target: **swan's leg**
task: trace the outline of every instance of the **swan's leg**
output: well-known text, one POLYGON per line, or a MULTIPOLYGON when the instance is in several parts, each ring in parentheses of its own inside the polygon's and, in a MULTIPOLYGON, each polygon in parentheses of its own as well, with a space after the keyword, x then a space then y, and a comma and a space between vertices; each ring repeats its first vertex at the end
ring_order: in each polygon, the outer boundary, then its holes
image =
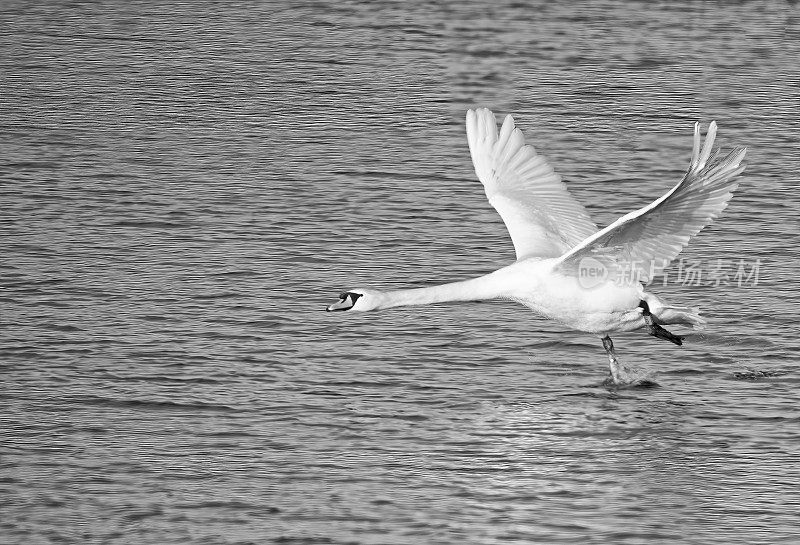
POLYGON ((642 314, 645 322, 645 326, 649 334, 656 337, 670 341, 677 345, 681 346, 684 337, 673 334, 656 323, 650 311, 648 303, 642 299, 639 305, 643 310, 642 314))
POLYGON ((616 383, 620 383, 620 364, 616 357, 612 340, 607 334, 602 340, 605 349, 609 359, 609 365, 611 377, 613 382, 616 383))

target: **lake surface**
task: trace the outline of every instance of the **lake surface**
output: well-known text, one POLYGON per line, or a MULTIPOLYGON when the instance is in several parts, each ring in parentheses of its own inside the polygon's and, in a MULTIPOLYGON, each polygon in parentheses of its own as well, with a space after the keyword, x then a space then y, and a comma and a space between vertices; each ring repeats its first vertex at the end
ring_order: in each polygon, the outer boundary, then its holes
POLYGON ((0 8, 0 321, 0 540, 4 543, 604 543, 796 543, 800 536, 800 328, 798 324, 800 250, 798 72, 800 18, 795 2, 594 2, 588 5, 516 2, 131 3, 109 0, 97 2, 4 2, 0 8), (604 386, 608 363, 599 338, 561 328, 508 301, 436 306, 358 315, 323 312, 344 288, 432 285, 480 275, 514 261, 513 246, 472 171, 464 128, 465 109, 482 106, 513 115, 601 226, 659 197, 679 179, 690 160, 693 121, 719 122, 719 147, 748 146, 748 169, 727 211, 688 246, 666 280, 650 288, 674 304, 700 306, 710 323, 680 348, 638 332, 614 337, 621 361, 657 382, 654 388, 617 389, 604 386), (693 266, 704 274, 698 283, 679 276, 693 266))

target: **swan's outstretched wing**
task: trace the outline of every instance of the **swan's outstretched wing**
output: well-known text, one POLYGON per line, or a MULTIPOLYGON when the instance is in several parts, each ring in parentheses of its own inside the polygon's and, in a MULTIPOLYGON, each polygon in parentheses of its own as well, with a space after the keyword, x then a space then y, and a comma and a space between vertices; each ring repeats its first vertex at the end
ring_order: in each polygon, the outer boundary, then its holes
POLYGON ((597 226, 592 222, 583 206, 570 195, 560 178, 542 156, 537 154, 533 147, 525 144, 522 132, 516 128, 512 117, 507 115, 499 133, 494 115, 490 110, 484 108, 473 111, 468 109, 466 120, 467 134, 471 154, 477 176, 483 184, 489 201, 501 216, 511 236, 518 259, 535 256, 558 257, 597 231, 597 226))
POLYGON ((741 164, 746 152, 746 148, 737 148, 723 156, 718 149, 710 160, 716 132, 716 122, 711 122, 701 152, 699 123, 695 124, 693 156, 689 169, 681 181, 670 191, 649 205, 628 214, 586 240, 563 256, 557 268, 563 272, 577 276, 590 275, 593 282, 598 276, 598 269, 612 280, 624 284, 647 281, 661 272, 679 253, 693 237, 723 211, 738 185, 737 175, 744 171, 745 165, 741 164))

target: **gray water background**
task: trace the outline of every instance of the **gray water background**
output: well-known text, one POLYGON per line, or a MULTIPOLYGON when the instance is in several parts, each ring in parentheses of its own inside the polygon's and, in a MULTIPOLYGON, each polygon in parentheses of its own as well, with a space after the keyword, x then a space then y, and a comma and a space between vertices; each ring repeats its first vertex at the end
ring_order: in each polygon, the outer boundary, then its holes
POLYGON ((800 506, 800 429, 798 351, 798 133, 798 10, 794 2, 601 1, 588 4, 439 2, 175 3, 106 1, 94 2, 3 2, 0 6, 0 320, 0 541, 7 543, 797 543, 800 506), (603 385, 608 365, 599 339, 539 319, 521 306, 499 302, 402 309, 363 315, 322 312, 343 288, 427 286, 482 274, 513 261, 513 246, 472 171, 463 126, 465 109, 480 106, 515 115, 530 141, 548 157, 601 226, 658 197, 680 178, 690 158, 692 123, 717 119, 720 147, 747 146, 749 167, 731 207, 681 255, 702 265, 760 261, 758 282, 685 285, 675 279, 651 289, 673 303, 701 306, 710 326, 680 348, 638 332, 614 337, 622 362, 655 376, 656 389, 612 389, 603 385))

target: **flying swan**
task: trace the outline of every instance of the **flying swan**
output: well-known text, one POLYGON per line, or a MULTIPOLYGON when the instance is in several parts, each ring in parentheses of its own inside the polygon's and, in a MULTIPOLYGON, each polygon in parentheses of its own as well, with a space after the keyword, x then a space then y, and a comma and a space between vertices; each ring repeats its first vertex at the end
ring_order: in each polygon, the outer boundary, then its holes
POLYGON ((612 382, 621 382, 621 371, 609 333, 644 329, 651 335, 681 345, 683 338, 664 329, 662 325, 679 324, 701 328, 705 322, 694 308, 672 306, 645 290, 643 284, 665 269, 693 237, 722 212, 738 185, 737 177, 744 169, 745 148, 736 148, 726 155, 712 150, 716 134, 716 122, 710 123, 702 149, 699 123, 695 123, 693 152, 689 169, 677 185, 650 204, 625 215, 600 231, 581 204, 571 196, 561 178, 524 138, 511 116, 507 115, 498 134, 496 118, 489 109, 467 110, 466 127, 469 147, 476 172, 485 189, 488 200, 502 217, 515 247, 517 262, 478 278, 425 288, 388 291, 353 289, 343 292, 327 311, 369 311, 401 306, 508 298, 523 304, 538 314, 576 330, 599 335, 608 356, 612 382))

